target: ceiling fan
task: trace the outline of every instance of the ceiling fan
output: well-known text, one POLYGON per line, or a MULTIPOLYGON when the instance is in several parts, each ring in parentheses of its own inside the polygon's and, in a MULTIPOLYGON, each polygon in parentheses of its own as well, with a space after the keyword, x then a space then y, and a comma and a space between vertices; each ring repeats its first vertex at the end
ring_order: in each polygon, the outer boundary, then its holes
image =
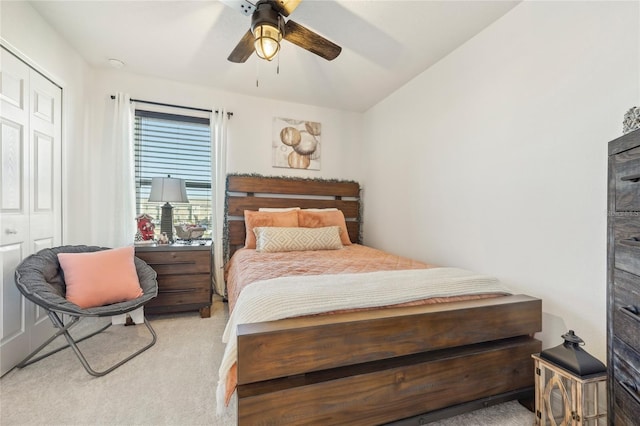
POLYGON ((303 26, 291 20, 284 21, 296 8, 302 0, 259 0, 254 4, 246 0, 220 0, 225 4, 251 17, 251 26, 230 54, 228 60, 235 63, 244 63, 251 55, 255 51, 257 55, 263 59, 270 61, 276 56, 280 48, 280 41, 284 39, 327 60, 333 60, 341 53, 341 47, 303 26))

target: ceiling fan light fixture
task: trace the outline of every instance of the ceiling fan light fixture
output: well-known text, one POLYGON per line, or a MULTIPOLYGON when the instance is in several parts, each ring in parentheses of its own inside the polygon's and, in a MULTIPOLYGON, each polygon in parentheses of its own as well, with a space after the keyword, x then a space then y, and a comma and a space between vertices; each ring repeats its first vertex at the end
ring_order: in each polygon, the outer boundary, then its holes
POLYGON ((253 33, 255 38, 254 45, 256 53, 260 58, 270 61, 276 56, 280 48, 280 42, 282 39, 282 32, 276 27, 268 23, 265 23, 254 26, 253 33))

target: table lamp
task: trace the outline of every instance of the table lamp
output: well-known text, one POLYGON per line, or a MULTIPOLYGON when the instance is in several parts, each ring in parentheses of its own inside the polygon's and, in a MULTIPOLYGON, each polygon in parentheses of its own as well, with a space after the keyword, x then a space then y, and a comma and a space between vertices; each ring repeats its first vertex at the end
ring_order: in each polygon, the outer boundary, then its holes
POLYGON ((151 202, 166 202, 162 207, 161 222, 161 233, 165 233, 169 240, 173 242, 173 215, 172 213, 173 207, 169 202, 180 203, 189 203, 186 191, 185 179, 173 178, 169 175, 166 177, 156 177, 152 178, 150 195, 148 201, 151 202))

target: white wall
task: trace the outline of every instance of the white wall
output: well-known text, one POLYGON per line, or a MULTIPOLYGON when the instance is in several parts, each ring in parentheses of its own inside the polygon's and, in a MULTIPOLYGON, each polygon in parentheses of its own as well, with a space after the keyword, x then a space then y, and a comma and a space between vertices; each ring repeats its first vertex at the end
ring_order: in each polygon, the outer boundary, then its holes
POLYGON ((4 44, 8 49, 63 88, 63 206, 63 243, 77 244, 86 242, 85 237, 89 220, 84 213, 85 199, 91 184, 85 177, 87 172, 83 167, 87 162, 84 113, 86 88, 90 80, 90 69, 86 63, 40 16, 27 2, 9 1, 1 1, 0 6, 0 35, 4 44))
POLYGON ((561 334, 572 328, 587 342, 586 350, 604 361, 606 357, 606 193, 607 141, 621 135, 623 114, 631 107, 640 103, 640 14, 638 2, 524 2, 480 34, 366 113, 365 120, 364 228, 365 243, 441 265, 457 266, 497 276, 517 293, 525 293, 543 299, 543 348, 562 343, 561 334))
POLYGON ((100 137, 105 111, 113 103, 109 96, 117 91, 128 93, 132 98, 207 109, 223 108, 234 113, 229 125, 228 171, 239 173, 259 173, 265 175, 337 178, 336 179, 358 179, 360 175, 358 156, 361 138, 362 114, 331 109, 240 95, 218 90, 114 70, 96 70, 91 96, 93 132, 95 137, 100 137), (321 122, 322 126, 321 145, 321 167, 319 171, 282 168, 273 168, 271 146, 272 121, 275 116, 321 122))

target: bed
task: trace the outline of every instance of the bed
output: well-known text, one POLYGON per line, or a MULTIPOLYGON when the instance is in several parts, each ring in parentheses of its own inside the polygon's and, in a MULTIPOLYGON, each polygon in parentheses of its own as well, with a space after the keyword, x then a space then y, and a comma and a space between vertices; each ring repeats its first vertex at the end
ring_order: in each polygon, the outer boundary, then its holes
MULTIPOLYGON (((329 314, 295 312, 296 317, 230 324, 235 357, 233 374, 238 397, 238 421, 239 425, 272 424, 319 424, 328 425, 421 424, 504 401, 529 398, 533 396, 534 376, 531 354, 541 351, 541 343, 532 336, 541 330, 541 300, 529 296, 505 294, 498 287, 470 296, 448 295, 414 300, 395 298, 400 291, 380 291, 367 288, 367 300, 383 293, 394 302, 377 309, 364 305, 348 309, 342 297, 329 314)), ((327 264, 337 264, 337 272, 319 277, 325 266, 310 267, 283 278, 274 278, 283 267, 274 259, 288 255, 274 252, 262 268, 239 281, 236 276, 251 260, 256 250, 242 248, 247 241, 245 211, 257 211, 262 208, 338 209, 345 221, 338 235, 347 235, 353 244, 338 250, 324 250, 332 254, 358 252, 366 259, 371 249, 361 245, 359 186, 357 182, 244 175, 229 175, 227 181, 225 243, 225 257, 230 258, 227 280, 231 316, 243 311, 235 303, 263 283, 277 283, 282 294, 269 299, 276 308, 282 305, 277 297, 298 294, 299 283, 318 285, 328 295, 343 289, 348 292, 355 286, 351 281, 365 276, 374 286, 390 280, 411 290, 414 275, 430 281, 466 273, 453 268, 441 268, 393 255, 371 263, 395 265, 379 271, 364 270, 356 271, 340 266, 337 259, 329 259, 327 264)), ((293 257, 300 258, 303 252, 289 252, 293 257)), ((461 277, 466 281, 477 279, 467 275, 461 277)))

